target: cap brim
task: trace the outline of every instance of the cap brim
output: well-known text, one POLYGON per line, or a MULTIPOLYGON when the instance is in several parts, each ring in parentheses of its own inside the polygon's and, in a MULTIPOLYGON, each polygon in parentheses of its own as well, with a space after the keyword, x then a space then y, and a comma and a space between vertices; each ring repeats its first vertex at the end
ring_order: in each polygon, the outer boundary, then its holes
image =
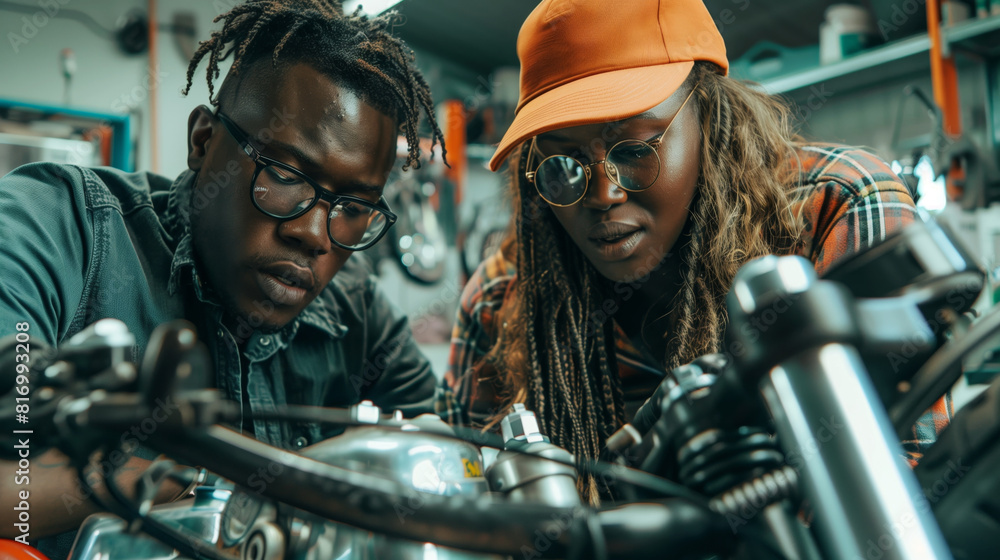
POLYGON ((677 90, 686 79, 694 65, 694 61, 688 61, 660 65, 611 71, 582 78, 548 91, 527 103, 518 111, 512 124, 503 137, 489 163, 491 170, 496 171, 504 160, 516 146, 536 135, 556 129, 626 119, 648 110, 664 101, 677 90))

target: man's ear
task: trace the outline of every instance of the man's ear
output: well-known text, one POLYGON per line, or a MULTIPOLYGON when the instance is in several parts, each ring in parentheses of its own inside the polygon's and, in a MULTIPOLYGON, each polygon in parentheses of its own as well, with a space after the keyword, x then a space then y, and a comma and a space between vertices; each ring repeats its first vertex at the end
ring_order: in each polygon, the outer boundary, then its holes
POLYGON ((188 124, 188 156, 187 161, 189 169, 196 171, 200 170, 202 166, 207 153, 208 143, 213 133, 213 126, 215 119, 211 108, 201 104, 190 113, 188 124))

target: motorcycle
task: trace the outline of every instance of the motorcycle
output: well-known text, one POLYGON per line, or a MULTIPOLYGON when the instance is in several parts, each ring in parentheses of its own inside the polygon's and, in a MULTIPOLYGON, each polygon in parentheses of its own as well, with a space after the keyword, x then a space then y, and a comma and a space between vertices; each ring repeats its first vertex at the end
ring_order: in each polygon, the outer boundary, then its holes
MULTIPOLYGON (((221 425, 238 421, 238 410, 206 387, 207 361, 190 325, 176 321, 155 331, 140 365, 123 360, 133 339, 121 323, 106 319, 80 333, 58 350, 37 351, 17 383, 32 385, 33 446, 57 446, 74 459, 85 484, 92 484, 96 451, 123 454, 121 433, 144 420, 168 397, 176 407, 144 443, 173 460, 156 462, 139 481, 133 500, 118 487, 114 465, 102 473, 113 500, 82 526, 70 558, 77 560, 188 558, 221 560, 338 559, 622 558, 965 559, 992 557, 1000 540, 1000 426, 1000 383, 996 382, 959 412, 914 470, 904 462, 901 442, 922 413, 962 376, 962 359, 994 341, 1000 329, 1000 313, 996 309, 967 326, 962 320, 983 288, 983 273, 947 230, 931 222, 916 224, 848 260, 819 280, 809 262, 799 257, 765 257, 748 263, 737 275, 727 301, 730 322, 722 355, 706 356, 669 374, 632 421, 608 440, 604 461, 581 461, 547 440, 532 412, 515 404, 496 434, 448 426, 435 417, 402 418, 366 403, 344 410, 289 406, 263 414, 266 418, 345 425, 345 433, 297 453, 271 447, 221 425), (596 507, 581 503, 575 484, 581 471, 598 477, 619 491, 618 501, 596 507), (151 505, 158 486, 169 477, 195 487, 192 498, 164 506, 151 505), (639 465, 630 465, 625 457, 645 439, 650 450, 639 465)), ((4 399, 0 418, 14 420, 13 399, 4 399)), ((8 456, 16 443, 3 440, 0 452, 8 456)))

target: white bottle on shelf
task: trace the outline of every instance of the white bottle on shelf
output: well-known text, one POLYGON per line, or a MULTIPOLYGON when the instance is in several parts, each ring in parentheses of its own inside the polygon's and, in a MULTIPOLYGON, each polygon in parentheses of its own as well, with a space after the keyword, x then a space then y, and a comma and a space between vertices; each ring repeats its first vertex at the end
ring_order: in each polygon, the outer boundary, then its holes
POLYGON ((825 14, 827 20, 820 25, 820 60, 822 64, 827 64, 841 60, 845 57, 870 47, 873 43, 878 33, 874 19, 869 11, 863 7, 850 4, 834 4, 827 8, 825 14))

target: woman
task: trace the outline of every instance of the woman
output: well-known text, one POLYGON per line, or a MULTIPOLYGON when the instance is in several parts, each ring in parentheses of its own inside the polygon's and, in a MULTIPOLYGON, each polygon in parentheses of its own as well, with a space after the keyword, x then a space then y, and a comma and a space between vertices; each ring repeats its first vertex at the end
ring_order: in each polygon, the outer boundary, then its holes
MULTIPOLYGON (((792 131, 788 110, 779 101, 725 76, 728 68, 723 41, 701 0, 636 0, 611 4, 597 0, 545 0, 532 12, 520 31, 521 94, 516 116, 490 165, 495 170, 510 157, 515 220, 504 249, 482 264, 463 292, 440 412, 453 422, 482 426, 496 422, 513 402, 525 402, 555 443, 582 457, 596 457, 604 442, 656 388, 666 372, 701 355, 719 351, 726 320, 724 300, 737 269, 749 260, 767 254, 799 254, 811 260, 820 274, 839 258, 875 242, 916 217, 910 193, 883 161, 859 149, 802 142, 792 131)), ((592 481, 584 493, 594 498, 597 490, 592 481)))

